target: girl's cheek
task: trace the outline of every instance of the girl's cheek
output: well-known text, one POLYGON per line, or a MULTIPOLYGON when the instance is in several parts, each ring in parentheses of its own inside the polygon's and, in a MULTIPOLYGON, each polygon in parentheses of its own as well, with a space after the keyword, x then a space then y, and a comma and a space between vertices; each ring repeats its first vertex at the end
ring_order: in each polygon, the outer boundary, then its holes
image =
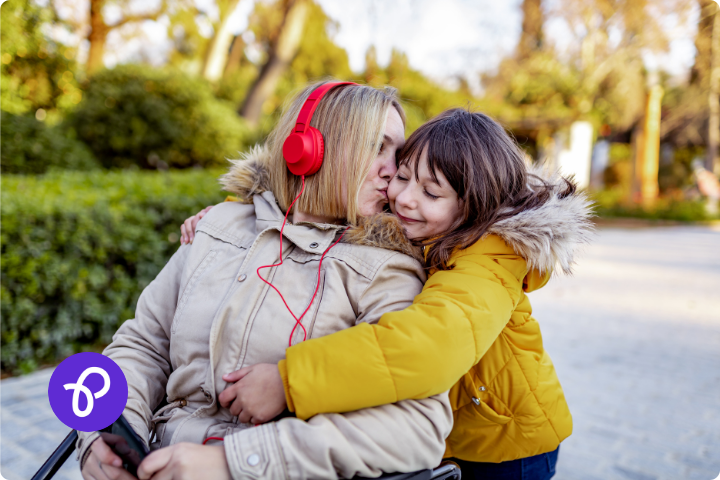
POLYGON ((397 180, 393 177, 390 182, 387 191, 388 195, 388 199, 390 208, 393 213, 395 212, 395 201, 401 189, 397 187, 399 187, 397 180))

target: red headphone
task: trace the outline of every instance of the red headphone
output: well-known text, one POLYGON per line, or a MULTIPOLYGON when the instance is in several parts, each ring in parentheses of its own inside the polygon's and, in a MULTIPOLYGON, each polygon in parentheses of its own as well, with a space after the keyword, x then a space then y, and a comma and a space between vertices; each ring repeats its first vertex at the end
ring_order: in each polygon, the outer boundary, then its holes
POLYGON ((322 97, 336 86, 345 85, 358 85, 352 82, 333 82, 324 84, 313 91, 307 99, 301 109, 293 131, 284 142, 282 152, 288 168, 293 175, 304 176, 311 175, 317 172, 322 164, 324 153, 324 143, 322 135, 316 128, 310 126, 311 119, 322 97))
POLYGON ((305 176, 315 174, 322 165, 324 154, 324 143, 322 135, 319 131, 309 125, 320 100, 327 93, 334 87, 342 85, 358 85, 352 82, 333 82, 322 85, 313 91, 303 105, 298 116, 295 127, 283 144, 283 156, 291 173, 302 177, 302 188, 288 208, 280 230, 280 243, 279 262, 275 264, 262 266, 256 270, 258 277, 276 291, 296 322, 289 337, 288 346, 292 346, 292 339, 295 331, 299 325, 303 332, 303 342, 307 337, 306 327, 301 323, 304 316, 313 304, 319 288, 322 263, 326 253, 340 241, 349 227, 344 230, 338 239, 323 252, 318 267, 318 280, 311 300, 302 314, 298 318, 291 310, 280 291, 270 282, 260 275, 260 270, 264 268, 278 267, 283 264, 282 249, 283 232, 287 217, 296 201, 301 197, 305 187, 305 176))

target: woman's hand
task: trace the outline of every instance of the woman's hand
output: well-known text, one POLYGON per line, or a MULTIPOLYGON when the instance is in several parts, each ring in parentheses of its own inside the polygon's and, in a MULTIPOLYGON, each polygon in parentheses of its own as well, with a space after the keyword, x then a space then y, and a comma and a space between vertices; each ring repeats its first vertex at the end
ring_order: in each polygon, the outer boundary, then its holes
POLYGON ((224 448, 220 446, 205 446, 188 443, 180 443, 156 450, 146 457, 138 468, 138 479, 143 480, 151 479, 156 480, 203 480, 207 479, 220 480, 231 480, 231 475, 228 466, 224 448))
MULTIPOLYGON (((89 447, 90 453, 88 453, 81 471, 82 477, 86 480, 133 480, 136 478, 122 467, 122 461, 119 456, 115 454, 102 438, 98 438, 89 447)), ((121 440, 123 438, 118 436, 121 440)), ((113 436, 108 438, 112 439, 113 436)))
POLYGON ((222 377, 226 382, 237 382, 227 387, 219 396, 218 399, 223 407, 229 408, 232 414, 238 416, 238 420, 243 423, 261 424, 271 420, 281 413, 287 407, 283 382, 276 364, 256 364, 227 374, 222 377))
POLYGON ((195 231, 197 224, 213 206, 208 206, 199 212, 195 215, 188 218, 181 226, 181 245, 192 243, 195 235, 195 231))

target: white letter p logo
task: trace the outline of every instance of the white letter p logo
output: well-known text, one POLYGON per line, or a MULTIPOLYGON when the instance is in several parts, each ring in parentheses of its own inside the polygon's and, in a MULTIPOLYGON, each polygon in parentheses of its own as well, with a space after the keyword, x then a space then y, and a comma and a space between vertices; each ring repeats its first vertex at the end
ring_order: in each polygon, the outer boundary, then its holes
POLYGON ((104 384, 102 389, 94 394, 94 398, 99 398, 103 396, 109 391, 110 385, 110 378, 107 372, 101 368, 97 367, 89 367, 83 371, 76 383, 71 383, 63 385, 66 390, 73 390, 72 408, 75 415, 82 418, 87 416, 92 412, 94 405, 93 395, 88 388, 83 385, 86 378, 93 373, 100 374, 104 380, 104 384), (85 395, 87 402, 87 407, 83 410, 79 410, 79 395, 81 392, 85 395))

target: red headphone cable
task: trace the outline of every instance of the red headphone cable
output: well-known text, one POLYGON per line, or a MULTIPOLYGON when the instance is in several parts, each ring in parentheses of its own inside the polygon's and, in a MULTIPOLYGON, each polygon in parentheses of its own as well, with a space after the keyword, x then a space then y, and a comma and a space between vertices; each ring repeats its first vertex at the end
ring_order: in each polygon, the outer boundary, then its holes
POLYGON ((292 338, 298 325, 303 329, 303 343, 307 337, 307 332, 301 321, 304 316, 310 308, 318 292, 320 281, 321 267, 325 254, 339 242, 350 227, 347 227, 333 244, 324 251, 321 257, 318 269, 318 279, 315 290, 310 303, 300 317, 296 317, 288 305, 280 291, 271 283, 263 278, 260 274, 260 270, 264 268, 278 267, 283 264, 282 251, 283 232, 287 217, 292 208, 304 191, 305 185, 305 175, 301 176, 302 184, 301 192, 295 198, 288 208, 283 221, 280 232, 280 252, 279 256, 280 260, 278 264, 268 265, 259 267, 256 272, 259 278, 275 290, 281 298, 287 309, 295 320, 296 323, 291 332, 288 343, 289 347, 292 346, 292 338))

